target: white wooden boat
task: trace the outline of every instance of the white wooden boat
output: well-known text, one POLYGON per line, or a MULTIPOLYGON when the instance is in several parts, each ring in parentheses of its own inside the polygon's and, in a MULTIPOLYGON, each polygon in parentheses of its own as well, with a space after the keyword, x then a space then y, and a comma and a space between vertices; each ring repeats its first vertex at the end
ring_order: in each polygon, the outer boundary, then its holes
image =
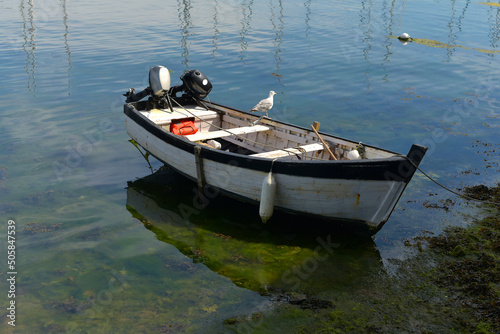
POLYGON ((336 225, 370 234, 376 233, 388 219, 428 148, 414 144, 406 156, 383 149, 298 126, 271 119, 209 101, 205 98, 211 90, 211 84, 203 74, 195 70, 183 73, 181 86, 171 87, 167 69, 158 65, 150 70, 150 86, 140 93, 130 90, 124 108, 127 132, 134 141, 156 158, 187 177, 196 180, 208 200, 215 192, 260 205, 260 215, 264 222, 271 218, 274 210, 318 218, 336 225), (179 121, 187 134, 193 127, 197 133, 179 135, 179 121), (149 100, 141 100, 149 95, 149 100))

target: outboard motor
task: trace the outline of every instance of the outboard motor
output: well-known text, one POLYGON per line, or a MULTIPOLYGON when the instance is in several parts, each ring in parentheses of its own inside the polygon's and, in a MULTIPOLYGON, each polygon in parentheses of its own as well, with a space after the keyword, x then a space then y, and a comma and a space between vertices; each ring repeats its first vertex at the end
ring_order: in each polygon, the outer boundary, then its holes
POLYGON ((197 70, 191 70, 185 73, 180 77, 183 83, 188 94, 192 96, 197 99, 204 99, 210 92, 212 88, 212 84, 204 74, 197 70))
POLYGON ((127 97, 126 103, 135 102, 140 100, 149 95, 152 95, 154 99, 163 99, 169 90, 170 88, 170 74, 167 68, 163 66, 158 65, 151 68, 149 72, 149 87, 140 92, 136 93, 134 88, 130 88, 128 92, 123 95, 127 97))
POLYGON ((204 74, 197 70, 189 70, 184 73, 180 78, 183 83, 181 86, 176 86, 171 89, 170 94, 174 98, 177 92, 184 91, 188 95, 196 99, 204 99, 210 92, 212 88, 212 84, 204 74))
POLYGON ((155 108, 170 108, 172 111, 172 105, 171 98, 176 98, 177 92, 184 92, 183 97, 192 98, 196 100, 203 99, 209 94, 212 88, 212 84, 204 74, 197 70, 191 70, 187 71, 180 77, 182 85, 170 87, 171 82, 170 78, 170 74, 167 68, 163 66, 153 66, 149 72, 149 86, 142 91, 136 93, 134 88, 130 88, 128 92, 122 95, 127 96, 126 103, 136 102, 141 100, 151 94, 150 103, 155 108))

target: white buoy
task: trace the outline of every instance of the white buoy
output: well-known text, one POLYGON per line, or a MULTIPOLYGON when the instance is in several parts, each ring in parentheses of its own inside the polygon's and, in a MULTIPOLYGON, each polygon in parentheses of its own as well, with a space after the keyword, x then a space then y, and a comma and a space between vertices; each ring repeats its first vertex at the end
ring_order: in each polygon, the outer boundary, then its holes
POLYGON ((207 144, 216 149, 221 149, 221 143, 218 142, 214 140, 209 140, 208 139, 207 144))
POLYGON ((350 151, 347 153, 347 158, 350 160, 356 160, 360 159, 360 157, 359 152, 355 149, 350 151))
POLYGON ((259 210, 259 214, 263 223, 265 223, 271 218, 273 214, 275 197, 276 187, 276 183, 275 178, 272 172, 269 172, 263 181, 261 192, 260 205, 259 210))
POLYGON ((410 35, 407 33, 403 33, 397 38, 404 41, 408 41, 410 39, 410 35))

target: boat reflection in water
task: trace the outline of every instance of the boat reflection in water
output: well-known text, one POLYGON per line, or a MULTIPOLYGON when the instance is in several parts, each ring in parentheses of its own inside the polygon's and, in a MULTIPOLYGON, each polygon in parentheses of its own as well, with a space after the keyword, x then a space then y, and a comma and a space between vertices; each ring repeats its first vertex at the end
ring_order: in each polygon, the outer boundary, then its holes
POLYGON ((311 296, 330 290, 342 289, 357 282, 382 266, 380 256, 371 238, 356 239, 352 236, 343 236, 327 230, 306 231, 302 218, 284 214, 278 214, 271 224, 263 224, 253 206, 205 191, 204 199, 199 196, 197 184, 164 167, 153 174, 128 184, 127 195, 127 208, 132 215, 143 223, 146 228, 155 233, 157 239, 172 245, 195 263, 202 263, 214 272, 229 278, 238 286, 250 289, 263 294, 298 292, 311 296))

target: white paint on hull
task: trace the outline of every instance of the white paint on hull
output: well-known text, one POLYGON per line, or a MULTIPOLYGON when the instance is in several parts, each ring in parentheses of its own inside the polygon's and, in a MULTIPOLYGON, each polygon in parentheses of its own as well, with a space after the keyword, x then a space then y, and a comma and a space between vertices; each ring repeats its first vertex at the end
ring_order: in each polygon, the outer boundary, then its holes
MULTIPOLYGON (((375 228, 381 223, 387 220, 405 186, 404 182, 386 181, 312 178, 274 173, 277 184, 275 202, 275 208, 319 216, 326 218, 364 221, 368 225, 375 228)), ((261 193, 262 181, 266 176, 267 172, 252 170, 233 165, 219 163, 204 158, 203 165, 205 180, 207 184, 251 201, 259 202, 261 193)), ((128 133, 138 144, 165 163, 194 179, 197 177, 194 155, 168 144, 149 133, 131 119, 127 118, 126 123, 128 133)))

